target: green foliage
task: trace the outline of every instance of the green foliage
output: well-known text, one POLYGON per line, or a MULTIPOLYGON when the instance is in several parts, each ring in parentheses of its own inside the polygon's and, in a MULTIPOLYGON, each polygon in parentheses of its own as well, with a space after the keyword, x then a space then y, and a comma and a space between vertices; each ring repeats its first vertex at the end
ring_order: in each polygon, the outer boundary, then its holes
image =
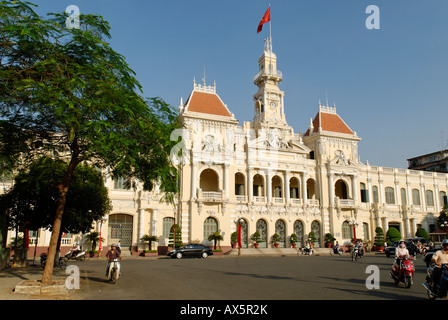
POLYGON ((276 243, 280 242, 280 237, 278 233, 274 233, 272 237, 272 243, 276 244, 276 243))
POLYGON ((290 239, 290 243, 296 243, 298 242, 298 238, 296 234, 294 232, 292 235, 291 233, 290 239))
POLYGON ((178 248, 183 246, 181 228, 176 224, 175 224, 170 228, 169 245, 170 246, 174 248, 178 248))
POLYGON ((311 242, 312 243, 316 242, 317 240, 317 239, 313 231, 311 231, 308 236, 308 238, 311 242))
POLYGON ((223 236, 218 232, 214 232, 208 236, 208 240, 210 241, 214 241, 214 249, 216 249, 217 243, 218 241, 222 241, 223 240, 223 236))
POLYGON ((429 241, 430 238, 429 235, 425 229, 421 227, 419 227, 416 232, 415 236, 417 237, 421 237, 429 241))
POLYGON ((390 245, 394 243, 392 242, 398 241, 402 239, 401 233, 395 228, 394 227, 390 227, 388 231, 386 233, 386 238, 388 245, 390 245))
MULTIPOLYGON (((84 237, 86 241, 91 243, 92 244, 92 248, 90 251, 93 253, 98 253, 98 251, 96 251, 96 247, 97 243, 100 239, 100 235, 99 232, 91 232, 88 234, 84 236, 86 237, 84 237)), ((101 238, 101 241, 104 241, 104 238, 101 238)))
POLYGON ((332 242, 336 240, 333 236, 332 234, 328 233, 326 234, 325 235, 325 242, 331 243, 332 242))
POLYGON ((258 230, 251 236, 251 240, 255 242, 255 243, 259 243, 261 239, 261 236, 258 230))
POLYGON ((231 236, 231 243, 234 244, 238 242, 238 232, 236 231, 232 233, 231 236))
POLYGON ((0 1, 0 21, 2 58, 0 66, 2 77, 0 84, 1 107, 0 112, 0 167, 11 169, 28 163, 18 163, 19 158, 32 162, 34 154, 51 152, 55 158, 65 157, 69 153, 74 164, 87 160, 102 167, 110 167, 113 176, 134 177, 141 181, 145 190, 151 190, 158 179, 165 194, 165 201, 172 202, 177 189, 177 171, 170 162, 169 154, 176 141, 170 141, 170 133, 180 126, 176 111, 159 98, 145 98, 140 96, 141 86, 123 56, 113 50, 106 40, 111 37, 109 24, 101 16, 86 14, 80 16, 81 29, 68 29, 65 24, 68 13, 52 13, 45 18, 37 16, 29 2, 17 1, 0 1))
POLYGON ((380 247, 384 246, 384 232, 382 228, 381 227, 377 227, 375 230, 376 236, 375 234, 374 242, 375 246, 380 246, 380 247))
MULTIPOLYGON (((28 170, 23 170, 15 177, 13 188, 5 194, 0 195, 0 210, 8 215, 9 227, 13 229, 21 228, 27 221, 27 227, 31 230, 42 228, 51 229, 57 204, 58 192, 55 186, 62 177, 67 169, 68 164, 60 160, 54 160, 47 157, 43 157, 31 163, 28 170)), ((71 233, 86 232, 90 230, 93 222, 98 220, 110 212, 111 206, 107 190, 100 172, 93 168, 83 165, 79 165, 74 172, 70 188, 67 193, 64 219, 61 228, 61 232, 71 233)))
POLYGON ((150 235, 146 234, 139 239, 143 242, 148 242, 148 245, 149 249, 147 250, 145 250, 145 252, 151 249, 152 243, 153 241, 157 241, 160 239, 156 236, 154 235, 150 235))

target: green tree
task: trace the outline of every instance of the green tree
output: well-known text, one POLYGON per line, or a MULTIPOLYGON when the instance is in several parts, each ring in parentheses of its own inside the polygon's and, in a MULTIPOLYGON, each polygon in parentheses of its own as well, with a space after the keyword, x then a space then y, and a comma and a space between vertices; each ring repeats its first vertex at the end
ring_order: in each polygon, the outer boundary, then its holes
POLYGON ((150 235, 146 234, 139 239, 143 242, 148 242, 148 250, 151 250, 152 244, 153 241, 157 241, 159 240, 157 236, 153 235, 150 235))
POLYGON ((381 227, 377 227, 375 230, 375 234, 374 242, 375 246, 382 247, 384 246, 384 232, 382 228, 381 227))
POLYGON ((394 242, 401 240, 402 237, 400 232, 394 227, 390 227, 388 231, 386 233, 386 239, 388 244, 390 245, 394 242))
MULTIPOLYGON (((84 236, 86 241, 91 243, 91 251, 94 252, 96 251, 97 242, 100 240, 100 233, 95 231, 91 232, 84 236)), ((101 238, 102 241, 105 241, 103 240, 105 239, 101 238)))
POLYGON ((417 237, 421 237, 427 240, 431 239, 430 238, 427 232, 424 228, 419 227, 416 232, 415 236, 417 237))
POLYGON ((144 99, 140 94, 142 88, 123 56, 113 50, 106 40, 110 38, 110 26, 101 16, 86 14, 80 15, 80 29, 66 27, 67 13, 53 13, 44 18, 35 13, 30 2, 16 1, 0 1, 0 35, 1 41, 0 80, 0 128, 1 159, 7 159, 6 166, 18 165, 14 154, 23 154, 22 159, 32 158, 38 155, 51 153, 54 158, 67 157, 69 163, 63 177, 56 185, 58 192, 47 261, 42 278, 43 285, 50 283, 53 271, 53 263, 69 188, 76 167, 85 160, 94 165, 110 168, 112 175, 138 179, 146 190, 151 190, 156 181, 160 181, 160 188, 165 196, 164 201, 172 202, 177 191, 177 169, 170 163, 169 153, 175 142, 169 140, 171 132, 178 127, 177 112, 159 98, 144 99), (16 136, 20 148, 14 148, 12 144, 16 143, 5 136, 6 127, 16 136))
MULTIPOLYGON (((0 211, 6 214, 8 219, 10 229, 23 230, 25 226, 32 231, 42 228, 51 230, 57 203, 58 192, 55 186, 67 170, 68 164, 60 160, 56 160, 46 157, 42 157, 31 164, 27 170, 23 170, 15 177, 13 187, 10 191, 0 196, 0 211)), ((64 219, 61 224, 59 235, 59 240, 62 232, 71 233, 88 232, 91 228, 93 222, 98 220, 110 212, 111 208, 108 192, 100 172, 95 169, 85 165, 80 165, 75 169, 67 197, 64 219)))
POLYGON ((169 245, 170 245, 174 248, 178 248, 182 246, 183 245, 182 238, 181 228, 176 224, 175 224, 170 228, 169 245))

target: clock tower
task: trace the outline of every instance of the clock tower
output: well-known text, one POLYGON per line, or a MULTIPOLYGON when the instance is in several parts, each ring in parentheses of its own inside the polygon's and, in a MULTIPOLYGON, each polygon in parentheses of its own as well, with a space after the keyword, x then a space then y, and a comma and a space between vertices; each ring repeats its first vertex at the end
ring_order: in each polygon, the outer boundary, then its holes
POLYGON ((284 111, 284 92, 280 90, 278 85, 282 80, 282 72, 277 69, 277 57, 272 50, 272 39, 270 38, 265 40, 264 52, 258 61, 259 70, 254 79, 254 84, 259 88, 257 92, 253 97, 254 101, 254 122, 253 120, 254 129, 266 129, 275 128, 281 130, 288 130, 292 129, 287 124, 284 111))

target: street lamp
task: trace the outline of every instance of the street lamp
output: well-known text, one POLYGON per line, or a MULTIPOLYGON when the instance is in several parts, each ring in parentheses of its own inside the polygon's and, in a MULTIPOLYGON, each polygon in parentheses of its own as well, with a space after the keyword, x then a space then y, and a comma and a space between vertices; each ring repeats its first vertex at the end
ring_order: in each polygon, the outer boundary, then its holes
POLYGON ((235 220, 235 223, 237 223, 237 229, 238 247, 238 256, 242 255, 241 254, 241 234, 242 224, 244 223, 244 219, 240 218, 241 219, 235 220))
POLYGON ((447 240, 448 238, 448 221, 446 220, 441 223, 441 227, 444 231, 445 229, 447 240))
POLYGON ((349 225, 351 225, 353 229, 353 232, 354 242, 356 242, 356 226, 357 228, 359 224, 355 219, 351 219, 351 222, 350 220, 349 225))

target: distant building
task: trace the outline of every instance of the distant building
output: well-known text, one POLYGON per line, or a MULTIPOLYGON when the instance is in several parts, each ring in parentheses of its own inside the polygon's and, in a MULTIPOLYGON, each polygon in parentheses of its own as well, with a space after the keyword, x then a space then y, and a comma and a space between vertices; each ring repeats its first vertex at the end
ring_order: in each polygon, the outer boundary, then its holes
POLYGON ((422 170, 426 171, 435 172, 448 173, 448 150, 443 150, 431 153, 408 159, 407 158, 408 164, 408 169, 415 170, 422 170))

